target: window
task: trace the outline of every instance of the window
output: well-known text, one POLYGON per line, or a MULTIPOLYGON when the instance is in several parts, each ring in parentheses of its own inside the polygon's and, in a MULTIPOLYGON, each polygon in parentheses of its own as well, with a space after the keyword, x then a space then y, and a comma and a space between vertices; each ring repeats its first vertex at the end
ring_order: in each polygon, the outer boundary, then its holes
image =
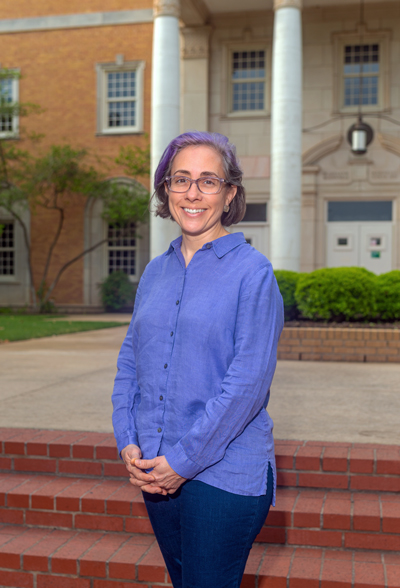
POLYGON ((118 271, 122 271, 132 278, 137 275, 137 247, 136 228, 135 223, 130 222, 123 225, 108 225, 108 274, 118 271))
POLYGON ((4 71, 0 73, 0 103, 2 111, 0 118, 0 136, 4 137, 10 134, 14 134, 18 132, 18 116, 12 113, 12 105, 18 101, 18 81, 17 72, 13 71, 4 71), (4 112, 4 111, 10 108, 11 113, 4 112))
POLYGON ((328 204, 328 222, 337 222, 372 221, 392 221, 392 201, 330 201, 328 204))
POLYGON ((252 223, 265 223, 267 220, 267 203, 247 203, 246 208, 246 212, 244 217, 241 222, 252 223))
POLYGON ((10 222, 4 222, 0 221, 0 276, 15 276, 15 246, 14 223, 10 222))
POLYGON ((373 44, 359 45, 344 45, 344 64, 343 68, 344 88, 344 106, 363 106, 370 105, 377 106, 379 102, 379 44, 373 44))
POLYGON ((237 51, 233 50, 231 54, 231 111, 234 112, 264 111, 265 107, 266 83, 266 54, 265 50, 245 50, 237 51))
POLYGON ((107 134, 132 133, 142 131, 143 124, 142 120, 143 100, 143 74, 144 66, 143 62, 127 62, 120 65, 114 64, 97 65, 98 79, 98 132, 107 134))
POLYGON ((356 112, 361 107, 363 113, 377 112, 390 108, 389 49, 390 33, 385 31, 370 32, 364 29, 357 32, 333 34, 334 52, 334 74, 333 93, 335 112, 356 112))

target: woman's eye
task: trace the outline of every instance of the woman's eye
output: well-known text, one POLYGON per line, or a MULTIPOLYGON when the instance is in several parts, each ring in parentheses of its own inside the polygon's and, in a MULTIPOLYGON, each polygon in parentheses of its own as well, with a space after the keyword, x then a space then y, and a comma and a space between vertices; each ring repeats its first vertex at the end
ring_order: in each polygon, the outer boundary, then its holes
POLYGON ((203 184, 209 186, 213 186, 217 185, 218 181, 211 178, 207 178, 202 181, 203 184))
POLYGON ((183 184, 187 183, 188 180, 185 178, 183 177, 179 177, 181 178, 175 178, 174 181, 175 184, 183 184))

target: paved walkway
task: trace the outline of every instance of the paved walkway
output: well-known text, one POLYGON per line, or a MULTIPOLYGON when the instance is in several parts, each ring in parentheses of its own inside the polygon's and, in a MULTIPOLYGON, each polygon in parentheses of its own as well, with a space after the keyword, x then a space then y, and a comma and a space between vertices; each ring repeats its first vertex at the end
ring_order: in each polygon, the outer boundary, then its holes
MULTIPOLYGON (((116 328, 31 340, 0 345, 0 426, 101 431, 112 431, 110 399, 118 351, 127 329, 126 325, 116 328)), ((269 411, 275 423, 275 437, 281 439, 319 440, 400 444, 400 364, 343 363, 279 361, 272 389, 269 411)), ((102 319, 128 321, 129 315, 100 315, 102 319)), ((93 321, 100 317, 90 316, 93 321)))

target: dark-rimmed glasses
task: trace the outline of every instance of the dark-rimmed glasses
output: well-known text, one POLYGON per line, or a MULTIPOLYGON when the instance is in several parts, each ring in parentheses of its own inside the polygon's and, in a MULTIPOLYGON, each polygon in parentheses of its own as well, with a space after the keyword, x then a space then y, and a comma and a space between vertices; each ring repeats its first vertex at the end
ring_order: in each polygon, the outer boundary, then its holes
POLYGON ((199 191, 204 194, 216 194, 221 191, 223 184, 229 185, 229 183, 224 179, 212 176, 195 179, 191 179, 184 176, 176 175, 166 177, 166 182, 168 187, 172 192, 181 193, 185 193, 190 190, 193 183, 195 183, 199 191))

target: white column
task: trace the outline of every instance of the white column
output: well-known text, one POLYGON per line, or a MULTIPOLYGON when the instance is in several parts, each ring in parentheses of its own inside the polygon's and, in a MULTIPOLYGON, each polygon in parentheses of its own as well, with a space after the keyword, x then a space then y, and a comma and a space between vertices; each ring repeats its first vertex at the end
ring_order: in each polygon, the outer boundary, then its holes
POLYGON ((300 270, 301 216, 301 140, 302 118, 302 51, 301 28, 301 0, 274 0, 275 17, 274 22, 272 86, 271 149, 271 199, 270 212, 271 226, 270 259, 275 269, 300 270))
MULTIPOLYGON (((154 0, 153 56, 152 67, 151 135, 151 177, 153 182, 155 170, 164 151, 170 141, 180 133, 180 57, 179 20, 180 4, 179 0, 154 0)), ((154 258, 166 251, 170 243, 179 233, 179 227, 172 221, 155 217, 152 213, 150 221, 150 257, 154 258)))

